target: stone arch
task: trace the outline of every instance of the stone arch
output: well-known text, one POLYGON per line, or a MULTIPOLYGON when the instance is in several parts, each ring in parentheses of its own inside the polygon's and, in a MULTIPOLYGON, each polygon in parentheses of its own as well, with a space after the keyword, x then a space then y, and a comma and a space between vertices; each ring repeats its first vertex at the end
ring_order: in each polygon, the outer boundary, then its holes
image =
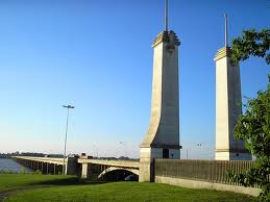
POLYGON ((108 173, 119 170, 126 171, 130 172, 139 176, 139 170, 135 169, 126 168, 116 167, 109 167, 107 168, 102 172, 99 174, 98 179, 102 178, 104 176, 108 173))

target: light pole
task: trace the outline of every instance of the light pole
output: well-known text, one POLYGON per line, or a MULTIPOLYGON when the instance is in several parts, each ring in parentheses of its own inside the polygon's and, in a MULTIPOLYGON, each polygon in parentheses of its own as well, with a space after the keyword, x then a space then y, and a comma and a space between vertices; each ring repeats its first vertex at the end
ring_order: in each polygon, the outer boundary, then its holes
POLYGON ((68 131, 69 115, 69 111, 70 109, 74 109, 76 107, 69 105, 63 105, 64 108, 67 108, 67 114, 66 127, 65 138, 64 145, 64 149, 63 162, 63 166, 62 173, 64 176, 65 172, 66 163, 65 160, 66 154, 67 138, 68 131))

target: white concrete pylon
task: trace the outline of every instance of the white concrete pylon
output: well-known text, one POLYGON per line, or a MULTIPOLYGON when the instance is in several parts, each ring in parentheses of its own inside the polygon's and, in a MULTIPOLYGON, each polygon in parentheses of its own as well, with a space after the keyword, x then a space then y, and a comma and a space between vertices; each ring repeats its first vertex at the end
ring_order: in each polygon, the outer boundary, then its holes
POLYGON ((225 47, 221 48, 217 53, 214 59, 216 63, 216 141, 215 160, 251 160, 251 156, 249 152, 245 149, 243 141, 237 140, 234 137, 234 129, 237 122, 238 117, 242 114, 242 109, 241 105, 242 101, 241 89, 240 70, 239 63, 232 61, 231 57, 232 49, 228 45, 227 21, 227 17, 225 14, 225 47))
POLYGON ((180 159, 180 154, 179 121, 179 100, 178 53, 178 48, 180 43, 174 31, 168 31, 167 16, 168 1, 166 0, 165 3, 165 30, 157 36, 152 46, 154 50, 153 72, 152 93, 151 114, 149 127, 144 139, 140 147, 140 181, 151 181, 151 165, 154 158, 169 158, 180 159))

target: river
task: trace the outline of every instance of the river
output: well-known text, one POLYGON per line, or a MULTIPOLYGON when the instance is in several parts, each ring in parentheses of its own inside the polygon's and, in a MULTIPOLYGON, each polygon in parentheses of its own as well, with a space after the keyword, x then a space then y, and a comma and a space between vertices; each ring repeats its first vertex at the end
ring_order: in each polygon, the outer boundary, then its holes
POLYGON ((19 164, 11 159, 4 159, 0 158, 0 172, 4 170, 5 171, 10 171, 19 173, 19 172, 23 170, 27 172, 31 172, 30 170, 19 164))

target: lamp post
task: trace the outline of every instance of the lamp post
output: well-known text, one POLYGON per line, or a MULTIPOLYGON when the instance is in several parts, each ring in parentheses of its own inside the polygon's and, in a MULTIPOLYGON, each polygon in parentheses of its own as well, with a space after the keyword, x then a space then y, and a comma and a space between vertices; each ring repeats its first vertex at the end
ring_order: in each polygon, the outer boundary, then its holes
POLYGON ((69 115, 69 111, 70 109, 74 109, 76 107, 69 105, 63 105, 64 108, 67 108, 67 114, 66 127, 65 138, 64 145, 64 149, 63 162, 63 166, 62 173, 64 176, 65 172, 66 163, 65 160, 66 154, 67 138, 68 131, 69 115))

